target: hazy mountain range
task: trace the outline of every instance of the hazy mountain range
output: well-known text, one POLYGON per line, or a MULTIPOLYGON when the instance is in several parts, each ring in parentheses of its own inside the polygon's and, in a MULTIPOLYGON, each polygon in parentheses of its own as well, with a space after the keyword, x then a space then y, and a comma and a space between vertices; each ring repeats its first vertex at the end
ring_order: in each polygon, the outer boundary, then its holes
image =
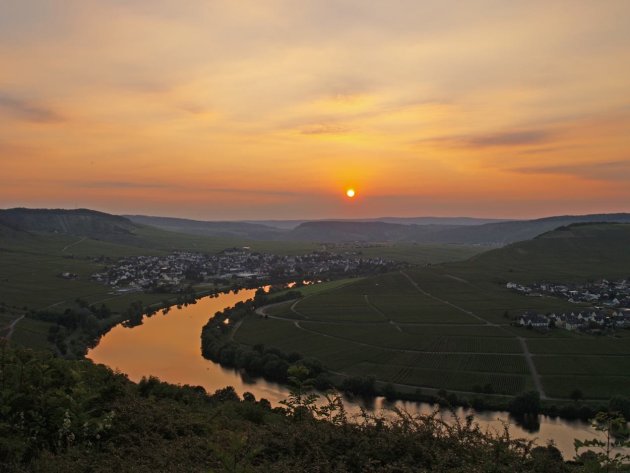
POLYGON ((138 216, 119 216, 86 209, 69 210, 59 209, 17 209, 0 210, 0 232, 6 234, 20 232, 43 232, 62 233, 114 241, 132 238, 140 228, 155 227, 167 231, 220 238, 259 241, 265 240, 282 241, 306 241, 340 243, 345 242, 388 242, 490 245, 502 245, 530 239, 559 227, 581 222, 611 222, 630 223, 630 214, 625 213, 551 217, 539 219, 506 221, 487 219, 422 217, 414 218, 401 218, 387 217, 380 219, 357 220, 228 222, 204 221, 164 217, 138 216))
POLYGON ((227 237, 232 236, 256 240, 263 239, 295 241, 342 242, 403 242, 490 245, 502 245, 518 241, 527 240, 543 233, 565 225, 584 222, 630 222, 630 213, 596 214, 573 216, 558 216, 539 219, 506 221, 489 219, 422 217, 414 218, 399 218, 387 217, 380 219, 356 220, 232 222, 212 222, 173 218, 140 216, 126 216, 133 222, 157 227, 165 230, 218 237, 227 237))

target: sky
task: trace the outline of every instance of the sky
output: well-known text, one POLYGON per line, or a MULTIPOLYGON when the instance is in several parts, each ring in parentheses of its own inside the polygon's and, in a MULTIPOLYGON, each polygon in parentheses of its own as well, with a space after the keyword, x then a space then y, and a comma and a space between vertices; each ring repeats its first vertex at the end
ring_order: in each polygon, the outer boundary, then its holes
POLYGON ((389 0, 385 1, 341 0, 0 0, 0 207, 92 208, 113 213, 159 215, 221 220, 254 219, 357 218, 385 216, 462 216, 525 218, 563 214, 630 211, 630 1, 626 0, 389 0), (357 189, 355 199, 345 197, 346 188, 357 189))

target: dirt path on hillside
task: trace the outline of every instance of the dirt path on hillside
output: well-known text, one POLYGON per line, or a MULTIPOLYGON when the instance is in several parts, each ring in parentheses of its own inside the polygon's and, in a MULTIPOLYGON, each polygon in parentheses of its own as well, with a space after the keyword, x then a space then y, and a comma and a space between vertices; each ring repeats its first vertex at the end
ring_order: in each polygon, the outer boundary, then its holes
POLYGON ((10 340, 14 332, 16 326, 25 316, 26 315, 21 315, 21 316, 14 320, 9 324, 4 327, 3 330, 7 330, 7 333, 4 338, 8 340, 10 340))
POLYGON ((532 355, 529 350, 526 339, 522 337, 517 337, 522 346, 525 358, 530 370, 530 372, 536 388, 540 395, 540 398, 544 400, 548 399, 544 391, 542 383, 534 362, 533 363, 532 355))
MULTIPOLYGON (((274 303, 259 307, 255 309, 255 313, 260 316, 279 319, 282 320, 289 320, 291 321, 295 319, 284 318, 270 315, 266 312, 271 308, 291 302, 291 300, 281 301, 283 302, 274 303)), ((300 300, 298 299, 292 304, 291 308, 300 300)))
POLYGON ((295 314, 305 319, 310 319, 310 317, 298 311, 296 308, 299 302, 303 301, 305 299, 310 296, 307 296, 307 297, 300 299, 295 300, 295 302, 291 305, 290 310, 295 314))
POLYGON ((403 271, 399 272, 415 287, 417 291, 424 295, 444 304, 448 305, 481 321, 486 325, 493 326, 498 326, 497 324, 493 323, 478 315, 462 307, 440 298, 429 293, 425 291, 418 285, 416 281, 411 278, 408 274, 403 271))
POLYGON ((79 240, 73 243, 66 245, 61 251, 62 253, 66 251, 68 249, 74 246, 79 244, 87 239, 87 237, 84 237, 79 240))
MULTIPOLYGON (((516 336, 512 333, 511 335, 518 339, 523 351, 522 355, 525 357, 530 373, 536 389, 539 392, 541 399, 545 400, 549 399, 546 395, 542 383, 541 378, 537 371, 534 361, 527 345, 527 342, 525 338, 516 336)), ((402 271, 401 272, 410 282, 414 287, 423 294, 434 299, 453 307, 478 319, 483 321, 490 326, 499 326, 490 322, 482 317, 475 314, 474 313, 456 305, 432 295, 421 289, 417 283, 407 274, 402 271)), ((509 333, 511 333, 503 327, 503 330, 509 333)))
POLYGON ((378 313, 386 319, 389 324, 396 328, 399 332, 403 332, 398 323, 393 320, 379 308, 375 305, 369 300, 369 296, 365 293, 364 298, 366 303, 370 308, 378 313))

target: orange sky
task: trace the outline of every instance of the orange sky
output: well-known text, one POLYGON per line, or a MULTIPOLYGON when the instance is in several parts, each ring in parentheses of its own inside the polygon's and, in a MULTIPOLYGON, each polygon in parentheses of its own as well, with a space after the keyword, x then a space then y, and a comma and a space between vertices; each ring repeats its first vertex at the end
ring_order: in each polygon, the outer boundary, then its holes
POLYGON ((0 3, 0 207, 87 207, 106 211, 212 219, 299 218, 446 215, 528 217, 567 213, 630 211, 630 2, 626 0, 557 0, 386 1, 132 0, 5 0, 0 3), (356 187, 358 195, 352 202, 343 196, 346 187, 356 187))

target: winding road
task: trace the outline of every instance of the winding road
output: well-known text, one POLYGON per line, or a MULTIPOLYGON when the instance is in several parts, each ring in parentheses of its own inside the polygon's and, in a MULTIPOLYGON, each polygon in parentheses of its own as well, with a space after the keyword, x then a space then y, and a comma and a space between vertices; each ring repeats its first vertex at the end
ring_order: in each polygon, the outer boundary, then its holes
POLYGON ((11 339, 12 336, 14 332, 16 326, 25 316, 26 315, 22 315, 3 328, 3 330, 7 330, 7 334, 4 338, 8 340, 11 339))

